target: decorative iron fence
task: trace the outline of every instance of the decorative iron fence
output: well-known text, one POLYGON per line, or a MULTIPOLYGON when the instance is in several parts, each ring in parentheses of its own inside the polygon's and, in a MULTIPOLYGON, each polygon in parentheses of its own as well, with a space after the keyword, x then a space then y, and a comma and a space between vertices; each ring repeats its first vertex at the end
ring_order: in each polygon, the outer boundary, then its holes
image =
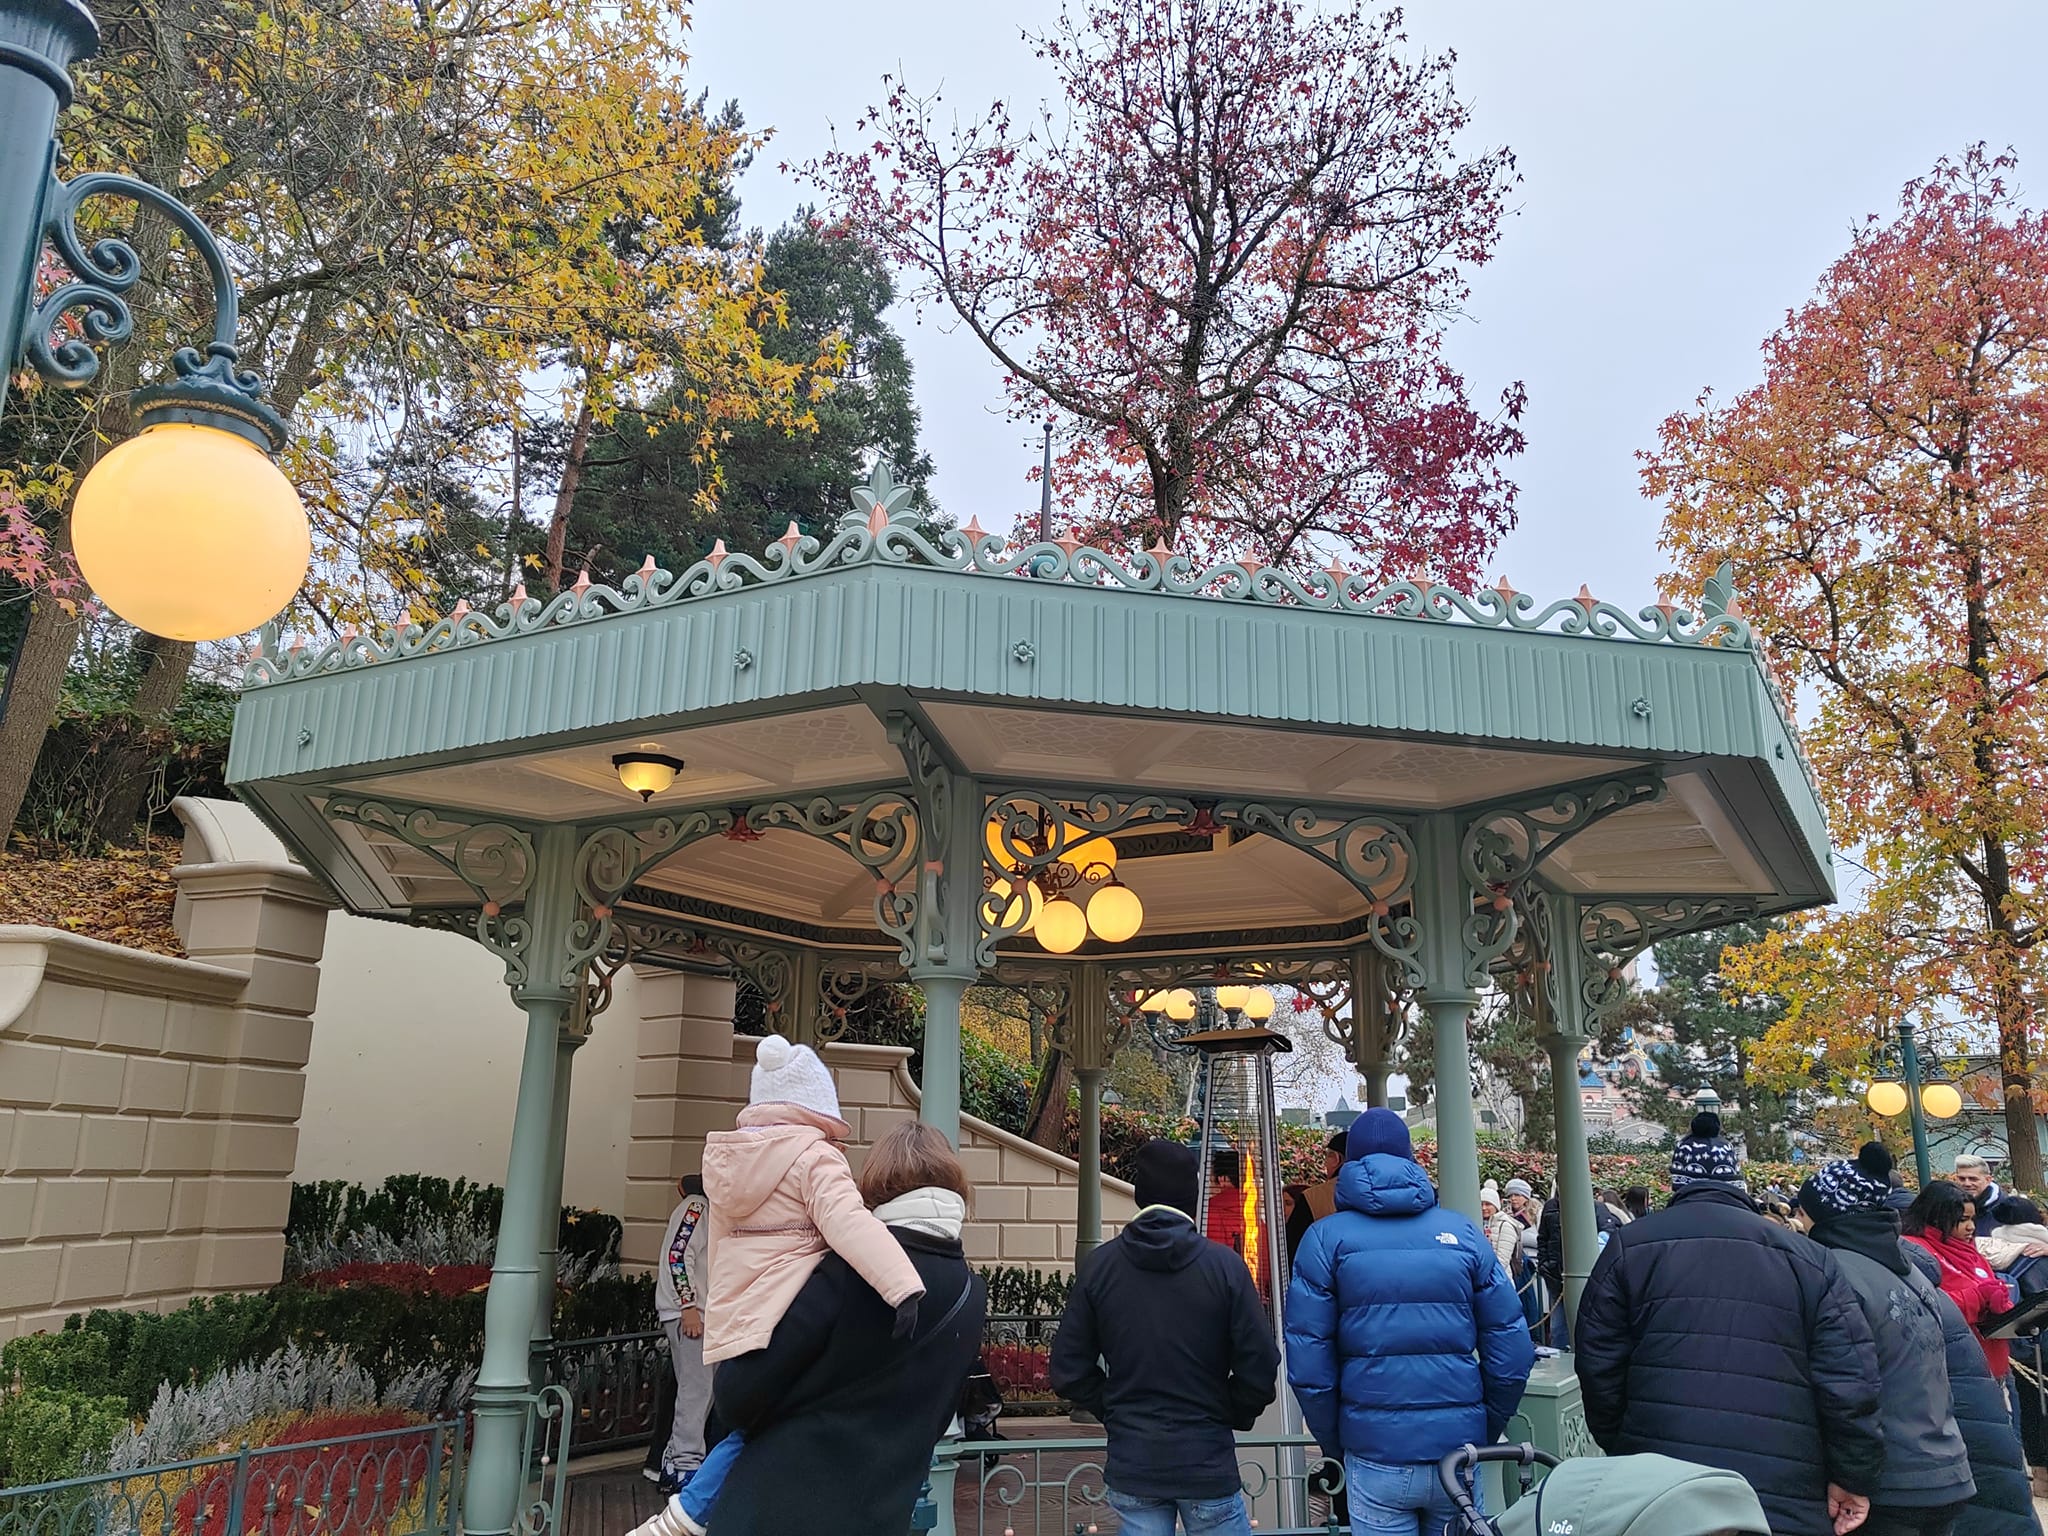
POLYGON ((662 1377, 671 1368, 665 1336, 659 1331, 550 1342, 541 1351, 544 1382, 564 1390, 569 1404, 569 1423, 577 1455, 649 1443, 656 1423, 662 1377))
POLYGON ((155 1467, 0 1490, 0 1536, 456 1536, 467 1424, 460 1419, 278 1446, 244 1447, 237 1452, 155 1467))
MULTIPOLYGON (((1077 1532, 1116 1533, 1122 1525, 1106 1494, 1103 1439, 942 1442, 933 1478, 936 1536, 1070 1536, 1077 1532)), ((1340 1536, 1331 1497, 1343 1487, 1342 1463, 1326 1459, 1308 1436, 1238 1436, 1239 1477, 1256 1529, 1264 1536, 1340 1536)))
POLYGON ((981 1361, 1002 1396, 1004 1413, 1064 1413, 1070 1408, 1051 1387, 1049 1380, 1049 1354, 1061 1320, 1056 1316, 991 1315, 986 1320, 981 1361))

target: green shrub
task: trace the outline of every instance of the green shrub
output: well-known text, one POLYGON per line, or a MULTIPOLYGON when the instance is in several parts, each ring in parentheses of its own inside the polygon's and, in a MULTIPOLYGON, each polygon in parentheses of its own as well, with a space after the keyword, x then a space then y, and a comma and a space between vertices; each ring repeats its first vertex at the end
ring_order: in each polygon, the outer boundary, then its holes
POLYGON ((987 1288, 989 1314, 998 1316, 1055 1317, 1063 1310, 1073 1282, 1071 1276, 1061 1272, 1007 1266, 1003 1267, 982 1267, 979 1271, 987 1288))
POLYGON ((102 1458, 116 1435, 129 1426, 130 1414, 121 1398, 68 1389, 28 1388, 0 1397, 0 1487, 21 1487, 73 1477, 102 1458))
POLYGON ((1031 1083, 1024 1068, 998 1046, 971 1033, 962 1036, 961 1111, 1014 1134, 1022 1134, 1031 1099, 1031 1083))
POLYGON ((653 1331, 659 1326, 654 1313, 653 1276, 639 1275, 595 1279, 559 1294, 555 1312, 554 1332, 557 1339, 589 1338, 653 1331))

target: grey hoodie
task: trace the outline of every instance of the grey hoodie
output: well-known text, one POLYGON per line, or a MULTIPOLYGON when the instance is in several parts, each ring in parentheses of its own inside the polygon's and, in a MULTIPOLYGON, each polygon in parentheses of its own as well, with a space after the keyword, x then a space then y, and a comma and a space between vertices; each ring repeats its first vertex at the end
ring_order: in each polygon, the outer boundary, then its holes
POLYGON ((1935 1303, 1941 1293, 1900 1257, 1904 1273, 1897 1273, 1863 1251, 1832 1245, 1840 1271, 1856 1295, 1877 1343, 1886 1462, 1878 1489, 1872 1495, 1873 1505, 1920 1508, 1937 1507, 1970 1499, 1975 1491, 1967 1449, 1953 1412, 1942 1325, 1935 1303))

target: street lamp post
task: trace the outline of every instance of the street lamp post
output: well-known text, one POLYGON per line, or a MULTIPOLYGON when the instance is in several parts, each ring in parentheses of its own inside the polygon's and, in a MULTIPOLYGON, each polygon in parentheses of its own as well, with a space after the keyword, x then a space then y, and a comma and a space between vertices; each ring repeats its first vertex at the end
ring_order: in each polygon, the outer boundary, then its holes
POLYGON ((274 616, 298 589, 310 562, 310 535, 298 496, 270 459, 286 443, 285 421, 264 399, 262 378, 238 365, 236 288, 220 247, 206 226, 171 193, 134 177, 94 172, 65 181, 56 175, 55 123, 72 96, 71 65, 98 49, 98 29, 83 0, 0 0, 0 368, 29 366, 55 387, 81 388, 99 372, 96 345, 122 342, 134 331, 126 296, 143 275, 137 253, 122 239, 82 239, 76 224, 80 205, 99 196, 125 199, 169 218, 204 263, 213 285, 215 331, 204 351, 185 346, 173 354, 171 378, 131 396, 142 431, 102 456, 73 497, 72 542, 81 573, 105 606, 146 632, 177 640, 217 640, 248 632, 274 616), (70 277, 38 297, 46 247, 70 277))
POLYGON ((1896 1029, 1896 1046, 1903 1083, 1886 1079, 1872 1081, 1865 1098, 1873 1112, 1889 1118, 1903 1111, 1908 1112, 1919 1187, 1925 1189, 1931 1178, 1926 1128, 1927 1116, 1946 1120, 1960 1111, 1963 1100, 1954 1085, 1944 1081, 1923 1084, 1915 1031, 1910 1020, 1901 1020, 1896 1029))

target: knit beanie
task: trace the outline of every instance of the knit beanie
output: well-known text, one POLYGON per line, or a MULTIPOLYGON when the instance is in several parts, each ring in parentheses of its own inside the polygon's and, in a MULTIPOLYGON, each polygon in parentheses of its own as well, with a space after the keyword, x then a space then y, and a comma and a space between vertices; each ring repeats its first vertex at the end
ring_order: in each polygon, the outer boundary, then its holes
POLYGON ((793 1043, 778 1034, 763 1037, 756 1048, 749 1095, 749 1105, 790 1104, 837 1122, 850 1134, 839 1105, 835 1084, 827 1067, 810 1047, 793 1043))
POLYGON ((1385 1108, 1375 1107, 1365 1111, 1349 1127, 1346 1143, 1347 1160, 1356 1160, 1368 1155, 1378 1153, 1413 1160, 1412 1143, 1407 1125, 1400 1116, 1385 1108))
POLYGON ((1800 1188, 1800 1204, 1817 1221, 1859 1210, 1890 1211, 1888 1176, 1893 1168, 1890 1154, 1881 1144, 1874 1141, 1863 1144, 1854 1160, 1839 1160, 1826 1165, 1800 1188))
POLYGON ((1722 1127, 1719 1117, 1710 1111, 1701 1111, 1691 1122, 1687 1136, 1677 1143, 1670 1162, 1670 1180, 1674 1190, 1702 1182, 1713 1182, 1739 1186, 1741 1182, 1740 1159, 1736 1149, 1722 1139, 1722 1127))
POLYGON ((1506 1194, 1510 1196, 1518 1194, 1526 1198, 1533 1198, 1534 1194, 1533 1188, 1527 1180, 1518 1177, 1510 1179, 1504 1187, 1506 1194))
POLYGON ((1482 1185, 1480 1192, 1480 1200, 1482 1204, 1491 1204, 1497 1208, 1503 1203, 1499 1189, 1494 1180, 1488 1179, 1482 1185))
POLYGON ((1193 1148, 1166 1139, 1156 1138, 1142 1143, 1131 1156, 1131 1182, 1139 1209, 1160 1204, 1181 1211, 1192 1219, 1197 1209, 1199 1196, 1198 1157, 1193 1148))

